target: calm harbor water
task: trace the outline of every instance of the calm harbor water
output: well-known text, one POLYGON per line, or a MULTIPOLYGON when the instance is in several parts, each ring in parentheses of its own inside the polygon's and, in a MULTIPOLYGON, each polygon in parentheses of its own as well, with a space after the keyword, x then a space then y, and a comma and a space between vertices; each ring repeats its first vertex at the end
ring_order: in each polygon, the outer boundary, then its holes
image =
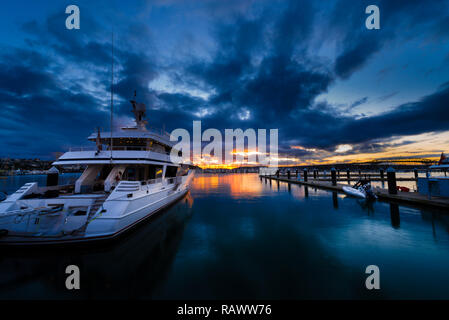
MULTIPOLYGON (((334 299, 449 298, 449 215, 441 212, 393 205, 383 202, 367 203, 341 194, 295 185, 260 180, 257 174, 212 174, 196 176, 191 192, 183 199, 154 217, 117 242, 101 247, 67 248, 49 251, 0 249, 0 299, 92 298, 97 299, 119 298, 170 299, 260 298, 291 299, 329 298, 334 299), (65 266, 75 264, 81 268, 81 290, 74 292, 65 289, 65 266), (379 266, 381 290, 369 292, 365 287, 365 267, 373 264, 379 266)), ((10 188, 17 189, 23 181, 13 182, 18 176, 0 182, 0 191, 10 188)))

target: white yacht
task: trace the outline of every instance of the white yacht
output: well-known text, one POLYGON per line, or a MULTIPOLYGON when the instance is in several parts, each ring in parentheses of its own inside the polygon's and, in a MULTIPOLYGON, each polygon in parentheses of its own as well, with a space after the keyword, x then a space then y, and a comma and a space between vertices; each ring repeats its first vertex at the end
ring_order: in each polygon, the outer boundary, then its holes
POLYGON ((89 149, 70 150, 53 163, 53 168, 47 172, 47 186, 39 186, 37 182, 27 183, 0 203, 0 244, 48 244, 78 242, 114 238, 150 216, 157 211, 171 204, 185 195, 195 172, 188 164, 178 164, 171 162, 169 155, 173 146, 168 133, 146 128, 145 113, 145 105, 131 99, 136 125, 106 132, 95 131, 88 139, 96 143, 96 147, 89 149), (59 168, 65 166, 84 166, 85 170, 74 184, 58 185, 59 168))

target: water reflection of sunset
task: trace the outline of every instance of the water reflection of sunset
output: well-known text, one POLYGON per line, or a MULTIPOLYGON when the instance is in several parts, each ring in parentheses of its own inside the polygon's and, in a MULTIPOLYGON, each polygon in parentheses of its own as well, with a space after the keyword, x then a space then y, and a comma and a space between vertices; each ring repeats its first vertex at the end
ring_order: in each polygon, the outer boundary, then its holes
POLYGON ((193 206, 194 201, 192 196, 191 196, 190 192, 188 192, 185 198, 185 202, 187 203, 189 208, 191 209, 193 206))
POLYGON ((238 198, 239 197, 249 197, 260 196, 262 193, 263 185, 258 181, 258 176, 255 174, 226 174, 222 175, 210 174, 198 174, 195 178, 192 186, 193 190, 200 190, 204 193, 215 193, 223 191, 229 192, 231 196, 238 198))

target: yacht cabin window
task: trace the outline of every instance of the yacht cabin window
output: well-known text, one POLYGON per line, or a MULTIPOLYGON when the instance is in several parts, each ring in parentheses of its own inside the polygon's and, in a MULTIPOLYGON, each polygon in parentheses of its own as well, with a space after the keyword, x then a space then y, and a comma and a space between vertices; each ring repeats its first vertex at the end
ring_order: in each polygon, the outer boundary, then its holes
POLYGON ((168 178, 176 177, 177 173, 178 167, 172 166, 167 166, 166 171, 165 177, 168 178))
POLYGON ((123 180, 130 181, 143 181, 155 179, 162 178, 163 167, 159 165, 144 165, 140 166, 128 166, 123 174, 123 180))

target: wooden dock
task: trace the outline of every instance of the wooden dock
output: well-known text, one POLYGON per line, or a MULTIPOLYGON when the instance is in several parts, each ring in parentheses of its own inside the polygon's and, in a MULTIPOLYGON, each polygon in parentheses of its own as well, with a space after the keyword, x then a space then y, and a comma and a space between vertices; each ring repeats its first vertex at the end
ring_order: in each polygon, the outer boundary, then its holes
MULTIPOLYGON (((449 210, 449 198, 446 198, 433 196, 429 199, 427 195, 420 194, 416 192, 397 192, 397 194, 390 194, 387 189, 383 189, 378 187, 373 187, 373 190, 380 200, 418 206, 434 207, 435 208, 449 210)), ((315 188, 325 189, 332 191, 343 192, 342 186, 348 186, 348 184, 340 184, 338 183, 335 185, 331 182, 316 179, 316 180, 305 181, 295 178, 291 178, 280 176, 260 176, 261 179, 269 179, 277 181, 295 184, 298 184, 315 188)))

